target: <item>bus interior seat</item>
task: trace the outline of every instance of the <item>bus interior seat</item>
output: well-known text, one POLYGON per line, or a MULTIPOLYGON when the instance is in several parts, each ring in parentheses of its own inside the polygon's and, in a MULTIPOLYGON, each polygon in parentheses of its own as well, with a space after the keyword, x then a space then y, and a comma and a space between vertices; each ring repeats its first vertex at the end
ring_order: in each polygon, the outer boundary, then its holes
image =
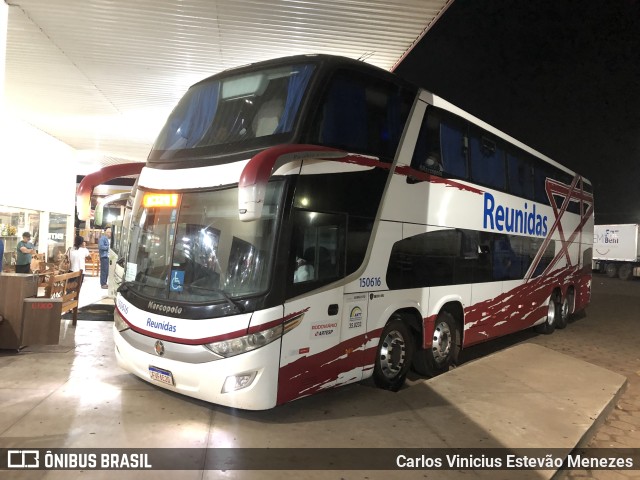
POLYGON ((310 247, 306 249, 303 257, 306 262, 314 266, 318 278, 327 278, 333 276, 335 270, 330 251, 325 247, 319 246, 317 258, 316 260, 316 247, 310 247))
POLYGON ((281 99, 272 99, 261 105, 255 115, 252 122, 252 126, 255 136, 259 137, 273 134, 278 126, 282 114, 284 109, 284 105, 281 99))

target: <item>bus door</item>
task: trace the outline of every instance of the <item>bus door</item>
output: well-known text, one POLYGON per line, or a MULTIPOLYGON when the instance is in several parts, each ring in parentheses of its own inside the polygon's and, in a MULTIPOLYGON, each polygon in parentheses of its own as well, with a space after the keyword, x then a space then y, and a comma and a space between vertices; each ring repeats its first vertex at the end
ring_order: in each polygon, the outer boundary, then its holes
POLYGON ((293 215, 290 263, 285 279, 289 300, 284 304, 285 324, 285 334, 283 338, 279 382, 279 402, 301 397, 336 385, 339 373, 344 370, 348 355, 341 343, 342 324, 345 318, 343 303, 344 286, 337 281, 344 277, 346 215, 294 209, 293 215))

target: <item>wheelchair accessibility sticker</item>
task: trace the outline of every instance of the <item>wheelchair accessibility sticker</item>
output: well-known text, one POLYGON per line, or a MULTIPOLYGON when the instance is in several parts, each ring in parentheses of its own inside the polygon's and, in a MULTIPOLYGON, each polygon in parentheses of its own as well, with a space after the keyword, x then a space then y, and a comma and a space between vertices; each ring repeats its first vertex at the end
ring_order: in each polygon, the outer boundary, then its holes
POLYGON ((170 290, 173 291, 179 292, 183 291, 183 288, 185 272, 180 270, 173 270, 172 273, 170 285, 170 290))

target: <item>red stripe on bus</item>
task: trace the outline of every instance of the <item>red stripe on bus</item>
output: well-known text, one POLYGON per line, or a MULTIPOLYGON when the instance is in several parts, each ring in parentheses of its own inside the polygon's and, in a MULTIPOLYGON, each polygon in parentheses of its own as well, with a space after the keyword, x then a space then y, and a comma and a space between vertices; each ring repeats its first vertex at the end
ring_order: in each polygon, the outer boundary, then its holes
POLYGON ((267 183, 273 171, 277 161, 287 154, 287 161, 293 161, 298 159, 297 154, 299 154, 299 159, 305 158, 305 153, 312 154, 317 154, 317 152, 325 152, 333 155, 346 153, 336 149, 316 145, 294 144, 287 144, 271 147, 266 149, 253 156, 245 166, 240 176, 239 185, 240 188, 257 184, 262 184, 267 183))
POLYGON ((424 181, 431 183, 443 184, 447 186, 456 188, 463 191, 467 191, 482 195, 484 191, 475 187, 463 184, 457 181, 430 174, 417 170, 405 165, 395 167, 395 173, 399 175, 416 178, 417 180, 424 181))
POLYGON ((121 317, 130 328, 138 333, 154 338, 188 345, 200 345, 238 338, 246 335, 247 331, 246 329, 219 335, 194 339, 189 339, 161 334, 157 332, 148 330, 135 325, 128 321, 119 309, 117 309, 121 317))

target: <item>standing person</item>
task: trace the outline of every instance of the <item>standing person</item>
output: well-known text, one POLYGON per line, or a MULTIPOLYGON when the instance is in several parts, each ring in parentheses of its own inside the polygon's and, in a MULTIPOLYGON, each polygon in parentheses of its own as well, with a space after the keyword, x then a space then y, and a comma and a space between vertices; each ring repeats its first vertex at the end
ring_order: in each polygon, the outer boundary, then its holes
POLYGON ((109 252, 111 232, 111 228, 108 227, 104 229, 103 233, 100 238, 98 244, 99 255, 100 259, 100 281, 102 290, 108 288, 107 282, 109 270, 109 252))
POLYGON ((0 274, 3 270, 3 264, 4 246, 4 241, 0 239, 0 274))
POLYGON ((73 248, 69 251, 70 267, 70 271, 85 271, 86 267, 86 257, 90 255, 89 251, 86 247, 82 236, 76 236, 75 239, 73 248))
POLYGON ((17 248, 17 255, 15 271, 17 273, 31 273, 30 268, 31 261, 32 259, 32 255, 37 253, 37 252, 34 246, 31 242, 31 234, 28 232, 24 232, 22 236, 22 240, 18 243, 17 248))

